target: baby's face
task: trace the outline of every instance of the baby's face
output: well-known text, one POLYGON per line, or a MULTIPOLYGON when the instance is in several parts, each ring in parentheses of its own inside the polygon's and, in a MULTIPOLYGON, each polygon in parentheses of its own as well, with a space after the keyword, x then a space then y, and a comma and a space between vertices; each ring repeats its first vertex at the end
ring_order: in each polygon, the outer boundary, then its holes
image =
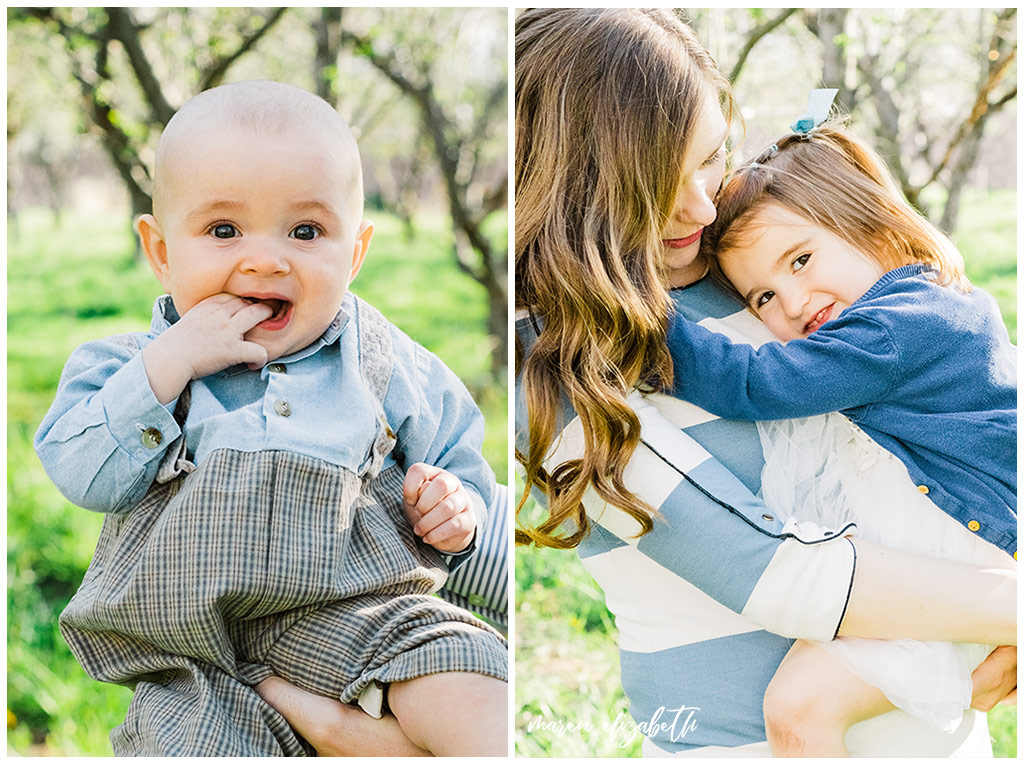
POLYGON ((754 217, 751 231, 742 244, 718 255, 723 272, 745 299, 746 303, 774 334, 784 340, 806 337, 839 314, 866 293, 883 274, 881 267, 861 254, 843 239, 776 204, 766 204, 754 217))
POLYGON ((158 222, 165 249, 166 267, 153 267, 181 316, 202 300, 222 292, 269 304, 275 313, 246 334, 244 339, 263 345, 270 360, 298 351, 315 341, 335 318, 349 284, 360 264, 372 230, 363 226, 352 200, 351 175, 329 132, 315 127, 292 130, 282 135, 263 135, 231 124, 203 129, 202 137, 177 150, 168 163, 169 176, 158 222))

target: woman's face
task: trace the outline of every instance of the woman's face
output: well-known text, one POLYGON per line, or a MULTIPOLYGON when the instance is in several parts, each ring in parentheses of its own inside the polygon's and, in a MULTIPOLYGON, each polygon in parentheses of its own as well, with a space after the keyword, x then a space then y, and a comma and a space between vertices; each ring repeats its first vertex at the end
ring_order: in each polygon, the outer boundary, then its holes
POLYGON ((662 233, 665 263, 668 269, 670 286, 677 287, 692 283, 704 275, 705 266, 695 261, 699 251, 701 234, 704 228, 714 221, 716 214, 713 201, 721 185, 725 167, 725 142, 729 129, 715 94, 711 92, 706 99, 685 162, 672 213, 662 233))

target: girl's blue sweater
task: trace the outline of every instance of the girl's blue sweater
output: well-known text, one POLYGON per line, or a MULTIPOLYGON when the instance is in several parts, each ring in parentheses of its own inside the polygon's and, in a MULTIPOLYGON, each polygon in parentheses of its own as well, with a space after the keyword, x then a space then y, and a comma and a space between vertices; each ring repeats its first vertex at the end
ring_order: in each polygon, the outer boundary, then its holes
POLYGON ((747 420, 794 418, 840 410, 877 442, 902 460, 919 489, 964 526, 1013 555, 1016 550, 1016 354, 993 298, 980 289, 965 292, 935 283, 931 270, 913 264, 886 273, 863 297, 808 337, 784 344, 772 341, 755 350, 673 315, 669 323, 669 344, 674 364, 674 394, 725 418, 747 420))

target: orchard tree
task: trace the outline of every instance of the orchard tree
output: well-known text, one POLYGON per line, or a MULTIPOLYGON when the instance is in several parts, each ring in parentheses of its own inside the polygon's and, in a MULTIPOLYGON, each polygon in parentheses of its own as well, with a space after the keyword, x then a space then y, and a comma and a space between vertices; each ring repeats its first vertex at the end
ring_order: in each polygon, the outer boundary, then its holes
POLYGON ((79 87, 82 109, 128 191, 134 216, 151 210, 153 141, 187 97, 222 82, 231 66, 252 49, 278 22, 286 9, 234 9, 227 17, 223 13, 211 17, 204 47, 190 50, 184 39, 177 39, 178 66, 154 58, 155 43, 147 38, 157 36, 179 9, 142 10, 152 15, 141 21, 134 9, 120 7, 98 8, 22 8, 9 17, 9 21, 41 23, 64 40, 72 77, 79 87), (160 78, 158 71, 176 70, 179 80, 183 69, 190 69, 195 81, 186 93, 179 86, 177 99, 169 98, 167 81, 175 77, 160 78))

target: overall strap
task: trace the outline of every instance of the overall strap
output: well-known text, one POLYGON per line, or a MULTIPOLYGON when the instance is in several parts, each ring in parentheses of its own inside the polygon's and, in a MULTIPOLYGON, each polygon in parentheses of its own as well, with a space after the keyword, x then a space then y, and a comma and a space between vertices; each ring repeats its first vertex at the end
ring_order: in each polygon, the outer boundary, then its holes
POLYGON ((395 446, 397 439, 386 418, 383 403, 393 371, 394 360, 389 322, 376 308, 349 292, 352 302, 352 311, 357 331, 360 374, 371 396, 378 425, 376 434, 371 449, 369 462, 362 476, 365 480, 371 479, 379 473, 385 457, 395 446))

